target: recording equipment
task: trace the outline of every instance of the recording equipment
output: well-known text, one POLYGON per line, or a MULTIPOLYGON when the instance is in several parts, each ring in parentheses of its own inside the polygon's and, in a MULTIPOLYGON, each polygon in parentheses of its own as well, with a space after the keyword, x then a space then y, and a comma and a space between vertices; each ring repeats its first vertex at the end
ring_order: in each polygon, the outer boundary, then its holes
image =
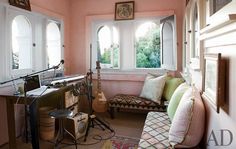
POLYGON ((80 97, 74 96, 72 91, 68 91, 66 92, 65 93, 65 101, 64 105, 65 103, 65 108, 68 108, 77 103, 78 103, 78 98, 80 97))
POLYGON ((65 83, 69 83, 74 81, 78 81, 83 79, 86 77, 83 75, 74 75, 72 76, 68 76, 62 77, 51 82, 52 85, 55 85, 61 83, 61 84, 65 83))
POLYGON ((75 113, 74 117, 70 117, 65 120, 65 129, 71 133, 76 139, 80 138, 85 135, 87 129, 88 123, 88 114, 80 112, 76 114, 75 113))

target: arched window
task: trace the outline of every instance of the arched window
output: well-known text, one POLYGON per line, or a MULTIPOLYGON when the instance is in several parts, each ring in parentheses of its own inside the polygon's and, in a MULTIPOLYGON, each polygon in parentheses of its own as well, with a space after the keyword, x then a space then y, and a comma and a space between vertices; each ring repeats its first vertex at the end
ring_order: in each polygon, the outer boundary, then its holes
POLYGON ((119 37, 117 29, 113 26, 110 26, 107 25, 100 27, 97 32, 97 58, 101 63, 102 68, 118 68, 119 66, 119 37))
POLYGON ((57 65, 59 63, 62 57, 61 56, 61 36, 60 29, 58 24, 54 22, 49 22, 51 23, 48 23, 46 30, 47 51, 47 64, 48 68, 57 65))
POLYGON ((28 69, 32 68, 32 32, 31 25, 27 18, 25 16, 21 15, 19 15, 14 18, 12 22, 12 64, 12 68, 13 70, 18 69, 28 69))
POLYGON ((160 26, 153 22, 145 22, 138 26, 137 30, 135 32, 135 38, 136 58, 136 68, 158 68, 161 66, 160 61, 160 26))

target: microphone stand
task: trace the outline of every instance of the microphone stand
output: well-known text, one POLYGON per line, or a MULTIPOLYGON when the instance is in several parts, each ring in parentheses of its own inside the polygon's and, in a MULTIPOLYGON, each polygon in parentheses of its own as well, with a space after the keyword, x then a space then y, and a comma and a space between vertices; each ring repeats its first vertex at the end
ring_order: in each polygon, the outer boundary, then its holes
POLYGON ((93 105, 92 107, 93 99, 95 98, 92 94, 92 73, 93 75, 92 68, 92 59, 91 61, 92 53, 91 55, 92 51, 92 45, 90 45, 90 68, 88 73, 87 71, 86 83, 87 81, 87 92, 88 92, 87 94, 89 102, 89 109, 88 120, 88 124, 84 139, 84 141, 86 141, 86 137, 87 138, 90 127, 94 127, 94 123, 96 123, 104 132, 105 128, 106 128, 112 132, 113 134, 114 130, 99 118, 94 114, 93 105), (88 77, 88 81, 87 79, 88 77))
POLYGON ((49 68, 39 71, 23 76, 17 78, 2 82, 0 84, 1 85, 18 80, 23 79, 25 81, 24 84, 24 95, 25 119, 25 131, 26 143, 28 143, 28 121, 27 117, 29 113, 30 116, 31 133, 32 143, 33 148, 38 148, 39 144, 39 140, 38 139, 34 139, 32 138, 37 138, 38 134, 37 118, 34 117, 34 114, 37 113, 37 107, 36 109, 35 99, 33 102, 29 107, 29 112, 28 111, 27 102, 27 98, 26 91, 27 93, 26 82, 27 78, 40 73, 45 72, 49 70, 54 70, 58 69, 61 64, 64 64, 64 60, 61 60, 59 64, 50 68, 49 68))
POLYGON ((39 71, 29 74, 28 74, 24 76, 23 76, 13 79, 2 82, 0 82, 0 85, 2 85, 13 81, 23 79, 24 80, 28 77, 41 73, 46 71, 54 69, 55 70, 59 68, 59 66, 61 63, 59 65, 51 67, 52 68, 49 68, 39 71))

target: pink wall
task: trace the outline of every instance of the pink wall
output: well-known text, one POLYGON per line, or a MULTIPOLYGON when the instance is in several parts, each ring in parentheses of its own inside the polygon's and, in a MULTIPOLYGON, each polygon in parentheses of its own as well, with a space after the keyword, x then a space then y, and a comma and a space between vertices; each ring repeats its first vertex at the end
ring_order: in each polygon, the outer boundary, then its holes
MULTIPOLYGON (((74 53, 71 56, 69 61, 70 65, 70 73, 86 73, 86 52, 85 50, 87 45, 85 45, 86 41, 85 37, 86 31, 85 21, 86 16, 93 15, 97 15, 114 14, 114 10, 115 4, 118 0, 101 0, 97 1, 91 0, 72 0, 71 13, 71 31, 70 29, 71 42, 70 53, 74 53)), ((163 3, 163 0, 135 0, 135 12, 155 11, 166 10, 172 10, 176 13, 177 19, 177 24, 178 46, 178 69, 181 69, 181 65, 182 49, 181 51, 182 43, 182 29, 183 15, 185 0, 165 0, 163 3)))

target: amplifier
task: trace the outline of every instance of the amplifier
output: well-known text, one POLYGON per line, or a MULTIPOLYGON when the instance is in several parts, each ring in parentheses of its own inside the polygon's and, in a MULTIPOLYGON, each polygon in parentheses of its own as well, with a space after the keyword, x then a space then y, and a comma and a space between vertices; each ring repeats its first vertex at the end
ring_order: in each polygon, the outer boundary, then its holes
POLYGON ((65 125, 66 130, 70 132, 76 139, 80 138, 85 135, 87 129, 88 123, 88 114, 80 112, 78 113, 72 117, 66 118, 65 122, 64 126, 65 125))

